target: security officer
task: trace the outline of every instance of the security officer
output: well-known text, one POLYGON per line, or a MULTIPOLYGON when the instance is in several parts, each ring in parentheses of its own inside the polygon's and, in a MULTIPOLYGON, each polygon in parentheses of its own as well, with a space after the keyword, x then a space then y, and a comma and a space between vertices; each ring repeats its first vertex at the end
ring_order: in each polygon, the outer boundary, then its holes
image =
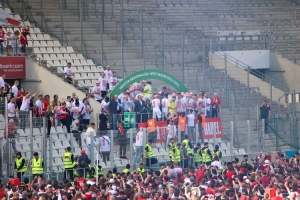
POLYGON ((143 163, 140 163, 139 166, 140 167, 136 169, 136 172, 139 173, 144 173, 146 171, 143 166, 143 163))
POLYGON ((96 169, 98 172, 98 178, 102 175, 103 177, 104 173, 102 167, 103 166, 98 165, 97 167, 96 165, 96 169))
POLYGON ((74 166, 73 168, 74 159, 73 154, 71 152, 71 147, 67 147, 63 157, 63 161, 65 170, 64 173, 64 178, 65 180, 67 178, 67 174, 69 174, 70 181, 71 180, 73 180, 73 172, 74 166))
POLYGON ((203 164, 210 165, 211 165, 212 156, 211 152, 208 148, 208 143, 206 142, 205 141, 204 146, 201 151, 202 151, 202 160, 203 164))
POLYGON ((203 162, 202 161, 201 147, 200 143, 197 143, 196 147, 194 149, 194 157, 195 167, 198 167, 198 164, 203 162))
POLYGON ((169 150, 168 151, 171 161, 172 159, 172 152, 173 150, 176 146, 174 138, 172 138, 171 137, 170 142, 168 145, 169 150))
POLYGON ((39 158, 39 156, 37 152, 36 151, 33 155, 34 157, 31 162, 31 169, 33 177, 33 179, 37 176, 41 177, 42 178, 44 167, 44 163, 42 158, 39 158))
POLYGON ((148 167, 153 164, 156 164, 158 162, 156 158, 152 158, 154 157, 153 149, 152 151, 152 146, 153 140, 151 139, 149 139, 147 144, 145 146, 144 153, 144 157, 146 160, 146 166, 148 167))
POLYGON ((25 172, 27 171, 26 162, 24 158, 22 158, 22 156, 20 152, 19 151, 16 155, 15 164, 15 170, 14 170, 17 174, 17 179, 18 177, 20 181, 23 180, 21 179, 25 172))
POLYGON ((270 117, 270 106, 271 105, 267 104, 267 100, 263 100, 263 102, 261 106, 260 107, 260 118, 263 119, 264 119, 265 123, 265 134, 267 134, 267 121, 270 117))
POLYGON ((92 175, 93 176, 95 173, 95 168, 91 166, 91 161, 89 158, 87 162, 88 166, 88 170, 89 169, 86 176, 86 180, 88 181, 92 175))
POLYGON ((185 135, 185 139, 181 142, 187 144, 185 146, 187 150, 187 154, 190 154, 188 155, 193 156, 192 148, 192 144, 190 143, 188 139, 188 135, 185 135))
POLYGON ((75 157, 72 165, 73 169, 73 176, 79 177, 79 174, 77 170, 76 171, 78 164, 78 157, 75 157))
POLYGON ((213 157, 217 157, 216 156, 218 157, 220 162, 223 162, 221 161, 222 155, 222 153, 219 149, 219 145, 215 145, 215 151, 214 149, 212 155, 213 153, 213 157))
POLYGON ((146 99, 149 99, 151 102, 153 94, 152 91, 151 82, 149 81, 143 80, 142 82, 144 86, 142 93, 143 93, 144 99, 142 100, 146 101, 146 99))
POLYGON ((173 148, 172 157, 172 161, 173 163, 177 163, 179 165, 181 162, 181 152, 180 148, 181 144, 179 143, 178 142, 175 148, 173 148))
POLYGON ((130 164, 127 164, 125 170, 124 168, 123 173, 127 174, 130 173, 130 164))

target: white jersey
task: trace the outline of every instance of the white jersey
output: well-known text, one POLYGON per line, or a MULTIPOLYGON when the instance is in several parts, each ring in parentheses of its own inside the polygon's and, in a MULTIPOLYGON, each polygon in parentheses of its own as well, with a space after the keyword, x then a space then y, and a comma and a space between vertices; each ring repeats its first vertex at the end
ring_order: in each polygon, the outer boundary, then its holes
POLYGON ((169 100, 167 98, 163 98, 162 101, 162 112, 168 113, 168 104, 169 100))
POLYGON ((26 96, 23 96, 22 105, 21 103, 20 111, 26 111, 29 109, 31 97, 30 95, 27 99, 26 96))
POLYGON ((160 106, 160 100, 158 99, 153 99, 152 102, 153 111, 160 111, 159 104, 160 106))
POLYGON ((141 131, 139 131, 136 136, 136 146, 143 146, 143 139, 144 133, 141 131))
POLYGON ((7 106, 8 112, 8 117, 15 117, 15 104, 13 103, 8 103, 8 108, 7 106))
POLYGON ((15 98, 17 98, 18 93, 18 89, 17 86, 13 85, 12 88, 12 93, 13 93, 15 98))
POLYGON ((187 108, 187 99, 188 98, 185 97, 181 98, 181 102, 183 111, 185 111, 187 108))
POLYGON ((70 67, 66 67, 65 70, 65 78, 69 77, 66 75, 71 75, 72 73, 71 67, 69 68, 70 67))
POLYGON ((83 114, 82 112, 83 116, 83 119, 90 119, 90 107, 87 103, 85 106, 84 104, 83 114))
POLYGON ((174 175, 174 177, 177 177, 177 174, 182 174, 182 168, 177 167, 173 169, 174 175))
POLYGON ((109 80, 108 78, 109 82, 109 89, 112 90, 115 88, 118 80, 117 77, 115 77, 111 76, 109 80))
POLYGON ((105 76, 104 78, 100 77, 98 81, 100 82, 100 85, 101 91, 106 91, 107 89, 107 80, 105 76))
POLYGON ((75 106, 76 107, 72 107, 71 111, 73 114, 73 119, 76 119, 80 116, 79 111, 80 113, 79 107, 75 106))
POLYGON ((110 151, 110 138, 107 136, 103 136, 99 138, 99 143, 101 152, 105 152, 110 151))
POLYGON ((102 99, 101 94, 101 87, 99 86, 94 86, 93 89, 94 94, 95 98, 95 100, 101 100, 102 99), (98 94, 94 93, 96 92, 100 94, 98 94))
POLYGON ((3 78, 1 76, 0 79, 0 88, 3 87, 5 88, 5 83, 3 78))
POLYGON ((112 71, 110 70, 106 70, 104 71, 105 75, 105 77, 108 81, 110 78, 111 76, 112 78, 112 71))
POLYGON ((210 98, 204 98, 205 104, 206 106, 205 107, 206 111, 210 111, 210 106, 211 102, 210 98))
POLYGON ((106 102, 103 100, 100 105, 100 111, 103 107, 105 113, 108 113, 109 112, 109 108, 110 102, 106 102))
POLYGON ((41 100, 38 99, 35 104, 35 106, 36 106, 38 110, 38 114, 42 114, 42 111, 43 105, 41 101, 41 100))

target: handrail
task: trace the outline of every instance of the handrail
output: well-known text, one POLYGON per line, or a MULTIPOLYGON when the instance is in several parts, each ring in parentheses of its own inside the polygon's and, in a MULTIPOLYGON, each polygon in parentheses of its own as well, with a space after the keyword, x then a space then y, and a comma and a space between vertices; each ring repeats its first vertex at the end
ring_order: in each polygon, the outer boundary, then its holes
POLYGON ((277 81, 262 73, 257 70, 252 68, 246 64, 230 55, 222 51, 217 51, 213 52, 217 55, 218 55, 222 57, 225 57, 226 54, 227 59, 235 63, 236 63, 237 67, 241 67, 242 69, 247 70, 247 68, 250 68, 251 70, 251 74, 255 75, 256 76, 262 80, 268 83, 273 85, 275 87, 285 92, 287 92, 289 91, 288 87, 285 86, 277 81))

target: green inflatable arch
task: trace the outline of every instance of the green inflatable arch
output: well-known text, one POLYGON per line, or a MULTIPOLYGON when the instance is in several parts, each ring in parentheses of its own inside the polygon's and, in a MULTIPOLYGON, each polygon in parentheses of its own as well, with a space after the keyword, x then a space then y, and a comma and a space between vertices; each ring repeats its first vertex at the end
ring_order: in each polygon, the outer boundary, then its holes
POLYGON ((146 69, 148 70, 144 70, 138 71, 130 75, 125 78, 119 83, 117 85, 110 93, 110 97, 112 97, 117 94, 118 95, 127 88, 134 83, 145 79, 153 79, 162 81, 174 87, 176 91, 181 92, 187 92, 188 90, 181 81, 180 81, 169 73, 160 70, 150 69, 146 69))

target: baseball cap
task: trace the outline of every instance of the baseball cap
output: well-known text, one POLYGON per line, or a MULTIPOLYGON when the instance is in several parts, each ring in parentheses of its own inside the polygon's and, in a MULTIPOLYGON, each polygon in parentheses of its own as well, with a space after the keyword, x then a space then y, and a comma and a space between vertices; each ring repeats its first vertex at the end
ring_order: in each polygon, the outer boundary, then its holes
POLYGON ((85 155, 85 150, 81 150, 81 155, 85 155))

